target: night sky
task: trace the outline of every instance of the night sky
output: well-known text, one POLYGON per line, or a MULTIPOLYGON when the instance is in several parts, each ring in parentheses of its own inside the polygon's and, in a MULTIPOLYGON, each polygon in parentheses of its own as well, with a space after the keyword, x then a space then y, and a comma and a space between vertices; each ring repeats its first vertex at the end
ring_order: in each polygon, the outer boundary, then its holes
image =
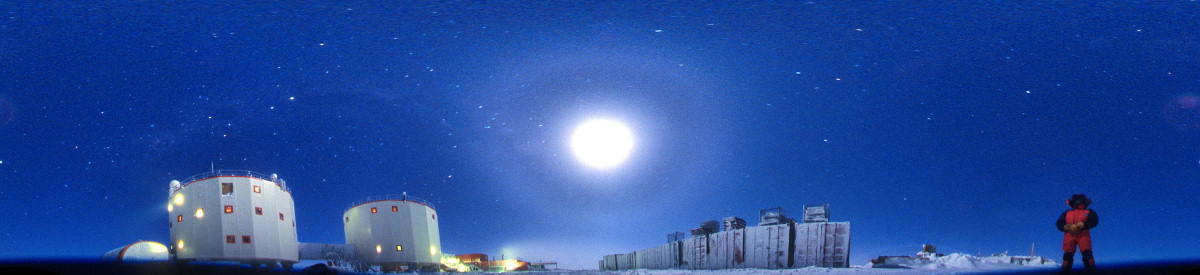
POLYGON ((1200 152, 1200 3, 1180 1, 1078 1, 1074 4, 989 1, 979 3, 815 1, 603 1, 594 4, 522 1, 377 1, 371 4, 286 1, 271 3, 188 1, 74 4, 15 1, 0 7, 0 258, 99 258, 104 252, 142 239, 168 243, 167 183, 217 168, 277 173, 292 187, 300 242, 345 243, 340 215, 352 203, 370 196, 405 193, 431 201, 438 210, 443 251, 559 261, 564 268, 594 269, 603 254, 624 253, 665 243, 669 233, 691 229, 708 220, 737 215, 756 225, 758 210, 779 206, 798 214, 804 204, 830 204, 832 220, 852 222, 851 265, 879 255, 914 255, 923 243, 937 244, 940 252, 1027 254, 1034 242, 1037 254, 1059 259, 1062 234, 1052 226, 1072 193, 1087 193, 1101 221, 1093 233, 1097 263, 1200 258, 1197 195, 1200 152), (636 139, 630 159, 608 170, 582 165, 567 144, 574 127, 594 117, 627 123, 636 139))

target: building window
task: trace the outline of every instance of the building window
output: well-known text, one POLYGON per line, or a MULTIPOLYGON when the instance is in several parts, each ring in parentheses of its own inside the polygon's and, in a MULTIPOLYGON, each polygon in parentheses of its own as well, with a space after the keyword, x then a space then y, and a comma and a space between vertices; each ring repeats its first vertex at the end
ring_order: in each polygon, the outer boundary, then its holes
POLYGON ((348 223, 349 219, 348 217, 345 217, 345 222, 348 223))
POLYGON ((377 253, 381 253, 382 251, 382 247, 379 245, 378 244, 375 248, 375 249, 377 253))
POLYGON ((373 214, 378 212, 377 208, 376 207, 372 207, 370 210, 371 214, 372 212, 373 214))
POLYGON ((177 222, 182 222, 183 218, 182 220, 182 215, 178 215, 177 218, 177 222))
POLYGON ((251 243, 251 236, 247 235, 242 235, 242 243, 251 243))
POLYGON ((431 214, 431 218, 435 220, 436 220, 436 214, 431 214))
POLYGON ((198 219, 199 219, 203 218, 205 213, 204 212, 203 208, 198 208, 195 212, 194 216, 198 219))
POLYGON ((258 215, 263 215, 263 211, 261 207, 255 207, 255 214, 258 215))
POLYGON ((236 243, 236 239, 234 235, 226 235, 226 242, 229 243, 236 243))
POLYGON ((224 213, 233 213, 233 206, 231 205, 225 205, 224 208, 224 213))
POLYGON ((398 212, 398 206, 391 206, 392 213, 393 212, 398 212))
POLYGON ((232 196, 233 194, 233 185, 232 183, 224 182, 225 183, 221 183, 221 191, 222 196, 232 196))
POLYGON ((261 193, 261 187, 257 185, 254 185, 253 188, 253 192, 256 193, 261 193))
POLYGON ((284 214, 280 212, 279 214, 278 212, 278 216, 280 221, 284 221, 285 219, 284 214))
POLYGON ((396 245, 396 251, 402 251, 402 245, 396 245))

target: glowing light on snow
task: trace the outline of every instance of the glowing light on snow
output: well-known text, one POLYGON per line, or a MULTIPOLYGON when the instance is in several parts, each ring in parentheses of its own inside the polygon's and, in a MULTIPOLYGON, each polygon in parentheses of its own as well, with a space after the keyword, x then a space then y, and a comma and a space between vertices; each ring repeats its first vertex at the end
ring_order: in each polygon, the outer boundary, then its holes
POLYGON ((632 151, 634 143, 634 137, 629 128, 619 122, 606 119, 595 119, 578 126, 573 132, 570 143, 571 148, 580 161, 589 166, 602 169, 613 167, 625 161, 632 151))
POLYGON ((504 260, 503 261, 503 265, 505 270, 508 271, 512 271, 520 267, 520 263, 516 260, 508 259, 504 260))

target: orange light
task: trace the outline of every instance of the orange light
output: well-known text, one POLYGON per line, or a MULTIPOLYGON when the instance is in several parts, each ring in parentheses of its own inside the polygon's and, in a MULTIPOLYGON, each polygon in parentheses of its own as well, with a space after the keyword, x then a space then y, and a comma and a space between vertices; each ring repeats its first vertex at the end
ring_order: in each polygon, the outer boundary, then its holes
POLYGON ((225 205, 224 208, 224 213, 232 213, 233 211, 233 206, 231 205, 225 205))
POLYGON ((198 208, 195 213, 195 217, 199 219, 204 217, 204 212, 203 208, 198 208))
POLYGON ((378 244, 375 248, 375 249, 377 253, 381 253, 382 251, 382 247, 379 245, 378 244))
POLYGON ((253 187, 253 192, 257 193, 261 193, 261 187, 256 185, 254 186, 253 187))
POLYGON ((376 207, 372 207, 370 210, 371 213, 376 213, 378 212, 376 207))
POLYGON ((402 245, 396 245, 396 251, 402 251, 402 245))

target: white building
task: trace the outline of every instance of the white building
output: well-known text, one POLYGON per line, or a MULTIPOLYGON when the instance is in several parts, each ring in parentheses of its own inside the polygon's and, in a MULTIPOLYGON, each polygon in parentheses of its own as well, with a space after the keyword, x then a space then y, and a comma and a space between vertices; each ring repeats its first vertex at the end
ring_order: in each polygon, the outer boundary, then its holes
POLYGON ((293 198, 285 182, 273 174, 268 175, 247 171, 220 170, 193 176, 181 183, 177 181, 171 182, 168 210, 170 214, 170 233, 172 253, 175 259, 180 262, 197 261, 231 261, 249 264, 273 265, 278 264, 290 269, 291 265, 298 262, 298 249, 293 198))
POLYGON ((102 261, 107 262, 113 262, 117 263, 130 262, 167 261, 169 257, 168 249, 165 245, 151 241, 139 241, 132 244, 111 250, 102 256, 102 261))
POLYGON ((432 205, 423 200, 405 195, 370 198, 349 208, 343 215, 344 228, 347 245, 353 246, 359 258, 372 265, 381 266, 383 270, 435 268, 440 265, 441 251, 440 238, 436 212, 432 205))

